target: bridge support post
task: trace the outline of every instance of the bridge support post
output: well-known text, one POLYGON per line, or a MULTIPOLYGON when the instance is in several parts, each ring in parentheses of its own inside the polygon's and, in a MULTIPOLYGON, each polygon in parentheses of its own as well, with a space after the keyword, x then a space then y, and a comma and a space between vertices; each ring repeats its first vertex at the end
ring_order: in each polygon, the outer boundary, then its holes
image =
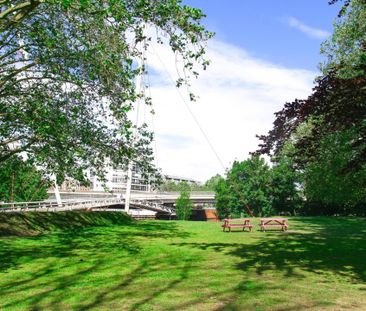
POLYGON ((127 183, 126 187, 125 200, 125 212, 128 213, 129 211, 131 195, 132 177, 132 168, 133 164, 131 160, 130 159, 128 166, 127 183))
POLYGON ((56 200, 58 206, 61 206, 62 204, 61 198, 59 190, 57 183, 57 181, 56 176, 53 177, 54 181, 53 184, 54 192, 56 200))

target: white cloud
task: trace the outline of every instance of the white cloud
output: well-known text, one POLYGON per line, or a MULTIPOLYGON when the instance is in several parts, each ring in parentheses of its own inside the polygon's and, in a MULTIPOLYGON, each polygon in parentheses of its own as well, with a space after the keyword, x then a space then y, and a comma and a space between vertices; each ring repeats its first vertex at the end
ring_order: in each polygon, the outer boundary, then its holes
POLYGON ((288 25, 294 28, 299 30, 304 33, 311 38, 321 39, 325 39, 330 36, 330 33, 324 30, 312 27, 305 24, 297 19, 293 17, 289 17, 287 21, 288 25))
MULTIPOLYGON (((212 40, 207 49, 207 56, 212 62, 207 71, 203 72, 198 79, 193 82, 195 93, 200 97, 198 101, 193 103, 188 100, 188 94, 184 89, 180 90, 189 106, 217 152, 225 167, 229 167, 235 159, 245 159, 251 151, 256 150, 258 143, 255 134, 265 134, 272 126, 274 119, 273 113, 281 109, 285 102, 305 97, 310 93, 313 79, 317 73, 299 69, 291 69, 272 64, 259 59, 254 58, 243 50, 232 45, 212 40)), ((175 59, 173 55, 167 47, 158 45, 148 55, 149 67, 153 74, 150 78, 152 82, 151 93, 153 100, 153 108, 156 113, 154 117, 158 163, 165 173, 190 177, 203 181, 217 173, 225 172, 193 119, 169 76, 177 78, 175 59)))

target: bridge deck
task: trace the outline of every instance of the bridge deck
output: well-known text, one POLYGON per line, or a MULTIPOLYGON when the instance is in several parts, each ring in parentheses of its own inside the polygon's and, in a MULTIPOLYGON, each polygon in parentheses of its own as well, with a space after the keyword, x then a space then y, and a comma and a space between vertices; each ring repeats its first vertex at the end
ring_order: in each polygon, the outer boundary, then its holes
MULTIPOLYGON (((125 201, 124 199, 117 199, 116 198, 112 199, 86 200, 85 201, 75 200, 62 201, 59 205, 56 201, 47 201, 27 202, 5 203, 0 203, 0 212, 18 212, 29 211, 52 212, 62 211, 83 210, 93 210, 93 208, 103 208, 114 206, 120 206, 124 205, 125 201)), ((171 215, 175 214, 175 210, 171 208, 158 203, 141 200, 131 200, 130 205, 132 207, 144 209, 171 214, 171 215)))

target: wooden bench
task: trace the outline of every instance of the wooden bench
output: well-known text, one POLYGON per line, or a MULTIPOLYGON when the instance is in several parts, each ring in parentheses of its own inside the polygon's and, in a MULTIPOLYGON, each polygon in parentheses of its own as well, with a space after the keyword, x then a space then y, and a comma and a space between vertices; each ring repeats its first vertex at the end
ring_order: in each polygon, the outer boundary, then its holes
POLYGON ((242 231, 245 231, 245 228, 248 228, 250 232, 253 226, 253 225, 250 224, 250 219, 224 219, 224 222, 222 226, 223 227, 223 231, 226 231, 226 228, 228 228, 230 233, 232 228, 242 228, 242 231))
POLYGON ((262 231, 265 231, 266 228, 280 228, 283 230, 281 231, 286 231, 288 228, 288 219, 282 218, 263 218, 261 219, 260 220, 260 227, 262 231))

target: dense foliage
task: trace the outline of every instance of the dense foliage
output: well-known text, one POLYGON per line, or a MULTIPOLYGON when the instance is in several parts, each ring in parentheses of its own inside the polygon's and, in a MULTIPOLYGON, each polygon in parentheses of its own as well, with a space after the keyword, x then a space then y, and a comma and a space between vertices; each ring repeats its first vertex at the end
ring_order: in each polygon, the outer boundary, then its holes
POLYGON ((134 135, 134 125, 127 115, 133 108, 133 103, 140 99, 150 105, 150 99, 140 90, 135 87, 136 76, 145 70, 136 60, 144 58, 143 52, 153 39, 161 43, 167 43, 182 60, 182 65, 187 75, 179 78, 179 84, 189 81, 190 74, 197 75, 194 64, 207 68, 208 61, 204 59, 204 44, 212 35, 199 23, 204 16, 200 10, 182 5, 180 0, 139 0, 135 1, 92 0, 5 0, 0 2, 0 162, 25 151, 28 157, 48 173, 55 173, 60 183, 66 175, 83 181, 85 168, 90 168, 95 175, 103 176, 106 162, 113 166, 125 165, 131 158, 148 173, 154 172, 151 164, 152 152, 149 146, 152 136, 143 126, 137 130, 138 134, 134 135))
POLYGON ((357 169, 366 164, 366 77, 361 77, 350 79, 342 79, 337 77, 335 73, 321 78, 315 87, 313 94, 305 100, 296 100, 291 103, 287 103, 281 111, 276 113, 276 119, 274 123, 274 127, 267 136, 261 136, 260 139, 264 142, 261 146, 260 152, 275 155, 281 152, 285 144, 289 141, 294 141, 296 151, 293 155, 297 163, 300 167, 309 162, 317 159, 321 150, 320 145, 323 138, 328 135, 349 130, 354 133, 352 141, 352 150, 354 153, 348 164, 350 170, 357 169), (309 129, 304 135, 296 135, 300 126, 304 126, 306 123, 309 129))
POLYGON ((267 164, 263 158, 255 156, 241 162, 235 161, 227 174, 226 178, 222 178, 216 186, 216 205, 220 218, 229 217, 238 217, 244 214, 248 216, 248 206, 255 216, 271 216, 282 212, 295 213, 299 202, 299 192, 296 187, 297 179, 297 175, 291 167, 289 162, 282 159, 272 167, 267 164))
POLYGON ((304 177, 304 192, 309 202, 316 203, 323 206, 324 211, 309 211, 315 214, 365 214, 366 211, 361 209, 365 208, 366 196, 366 166, 364 165, 358 169, 348 170, 348 165, 355 153, 353 145, 354 133, 351 129, 346 131, 338 132, 331 135, 327 135, 322 141, 320 147, 321 152, 319 154, 317 160, 308 163, 303 173, 304 177))
POLYGON ((14 202, 35 201, 42 200, 48 197, 47 192, 47 188, 49 184, 48 180, 45 180, 37 169, 30 163, 24 161, 17 157, 13 157, 7 161, 0 162, 0 201, 9 202, 14 202))

